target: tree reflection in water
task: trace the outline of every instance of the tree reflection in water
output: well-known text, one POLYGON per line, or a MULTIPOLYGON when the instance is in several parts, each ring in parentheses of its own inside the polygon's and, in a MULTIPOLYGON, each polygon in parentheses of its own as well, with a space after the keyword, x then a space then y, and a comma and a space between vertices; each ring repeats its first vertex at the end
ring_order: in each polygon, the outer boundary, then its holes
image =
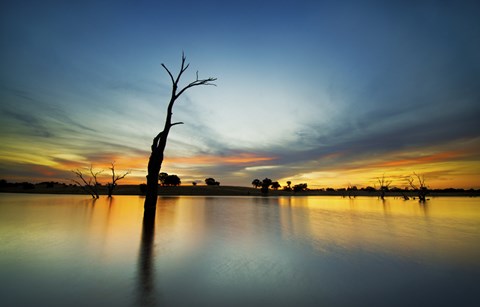
POLYGON ((154 283, 155 276, 154 271, 155 270, 154 263, 154 256, 153 251, 154 247, 155 225, 155 214, 146 211, 143 218, 141 242, 139 254, 138 269, 138 306, 156 306, 154 283))

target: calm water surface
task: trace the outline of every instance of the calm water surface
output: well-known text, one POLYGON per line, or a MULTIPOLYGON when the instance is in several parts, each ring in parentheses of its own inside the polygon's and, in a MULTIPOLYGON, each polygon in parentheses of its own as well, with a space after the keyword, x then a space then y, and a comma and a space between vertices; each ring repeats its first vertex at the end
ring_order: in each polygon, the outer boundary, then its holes
POLYGON ((80 196, 0 194, 0 306, 263 306, 268 305, 291 306, 480 306, 480 204, 478 198, 435 198, 423 205, 413 200, 361 198, 349 199, 330 197, 265 198, 245 197, 166 197, 160 199, 155 220, 143 222, 143 198, 135 196, 117 196, 112 199, 102 198, 96 201, 80 196))

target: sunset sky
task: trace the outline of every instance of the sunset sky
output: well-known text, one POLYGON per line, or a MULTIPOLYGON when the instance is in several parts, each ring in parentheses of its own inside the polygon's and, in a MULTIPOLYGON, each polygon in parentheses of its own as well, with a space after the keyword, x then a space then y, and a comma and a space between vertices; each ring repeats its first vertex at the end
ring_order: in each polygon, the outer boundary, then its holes
POLYGON ((399 187, 405 187, 404 177, 416 172, 425 176, 427 184, 433 188, 480 188, 480 1, 259 1, 1 1, 0 9, 0 177, 9 181, 69 181, 73 176, 70 170, 90 166, 107 170, 110 162, 115 161, 117 169, 133 171, 122 183, 144 183, 151 141, 163 127, 171 87, 170 80, 161 63, 177 73, 183 51, 191 64, 183 79, 184 84, 194 80, 198 69, 200 78, 217 77, 217 86, 196 87, 188 91, 174 106, 174 120, 186 123, 172 128, 162 171, 179 175, 185 185, 212 176, 223 185, 249 186, 253 179, 268 177, 284 185, 287 180, 297 183, 306 182, 313 188, 374 185, 383 174, 399 187))

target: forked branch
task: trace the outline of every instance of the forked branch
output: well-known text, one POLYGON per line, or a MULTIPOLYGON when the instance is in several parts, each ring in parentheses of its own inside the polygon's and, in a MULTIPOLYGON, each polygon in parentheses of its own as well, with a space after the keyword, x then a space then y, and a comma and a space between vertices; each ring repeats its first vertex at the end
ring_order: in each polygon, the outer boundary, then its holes
POLYGON ((429 193, 428 188, 425 182, 425 177, 418 174, 414 172, 414 177, 412 176, 408 177, 407 180, 410 186, 416 191, 419 198, 420 202, 424 202, 427 200, 426 197, 429 193), (418 185, 415 184, 415 178, 416 176, 417 182, 418 180, 418 185))
POLYGON ((117 175, 115 172, 115 161, 114 161, 110 163, 112 164, 111 165, 110 169, 112 173, 112 181, 107 185, 108 191, 108 197, 111 198, 114 190, 117 185, 117 181, 118 181, 124 178, 129 174, 130 174, 130 171, 128 171, 124 173, 121 175, 117 175))
POLYGON ((99 198, 99 195, 97 187, 98 187, 99 183, 97 179, 98 175, 104 171, 102 170, 95 172, 93 169, 93 168, 92 164, 88 170, 90 174, 90 177, 86 177, 89 175, 84 175, 82 171, 78 169, 72 171, 79 179, 80 181, 73 179, 71 180, 75 183, 80 186, 81 189, 88 193, 93 197, 91 198, 99 198))

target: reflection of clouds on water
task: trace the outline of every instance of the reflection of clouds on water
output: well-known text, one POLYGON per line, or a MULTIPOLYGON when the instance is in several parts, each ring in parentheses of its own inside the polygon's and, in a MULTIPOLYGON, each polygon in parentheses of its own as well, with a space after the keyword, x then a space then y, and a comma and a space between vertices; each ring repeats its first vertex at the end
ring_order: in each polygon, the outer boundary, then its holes
POLYGON ((416 258, 429 256, 433 258, 446 260, 451 259, 462 259, 468 263, 475 261, 469 252, 472 242, 460 242, 454 238, 470 233, 474 236, 474 231, 470 228, 476 217, 469 215, 467 211, 456 210, 455 200, 443 199, 436 199, 425 204, 421 204, 414 200, 408 202, 401 199, 382 199, 359 197, 346 201, 340 198, 310 197, 296 197, 294 198, 279 198, 282 235, 285 238, 298 241, 311 246, 321 254, 325 253, 352 252, 367 250, 373 253, 398 257, 416 258), (454 223, 455 219, 465 220, 465 223, 454 223), (435 247, 436 251, 432 250, 432 242, 437 242, 435 247))
POLYGON ((478 244, 480 213, 475 198, 435 198, 421 206, 417 201, 389 198, 384 202, 376 198, 357 197, 353 200, 339 197, 160 197, 155 218, 143 217, 143 201, 141 197, 119 196, 112 202, 102 197, 94 203, 85 196, 9 195, 0 194, 0 239, 3 244, 0 262, 9 264, 1 267, 0 284, 14 290, 2 292, 2 302, 23 306, 68 304, 75 295, 80 305, 117 306, 254 306, 264 305, 287 306, 342 306, 371 305, 406 306, 415 300, 415 305, 455 306, 467 304, 468 299, 476 298, 480 251, 478 244))

